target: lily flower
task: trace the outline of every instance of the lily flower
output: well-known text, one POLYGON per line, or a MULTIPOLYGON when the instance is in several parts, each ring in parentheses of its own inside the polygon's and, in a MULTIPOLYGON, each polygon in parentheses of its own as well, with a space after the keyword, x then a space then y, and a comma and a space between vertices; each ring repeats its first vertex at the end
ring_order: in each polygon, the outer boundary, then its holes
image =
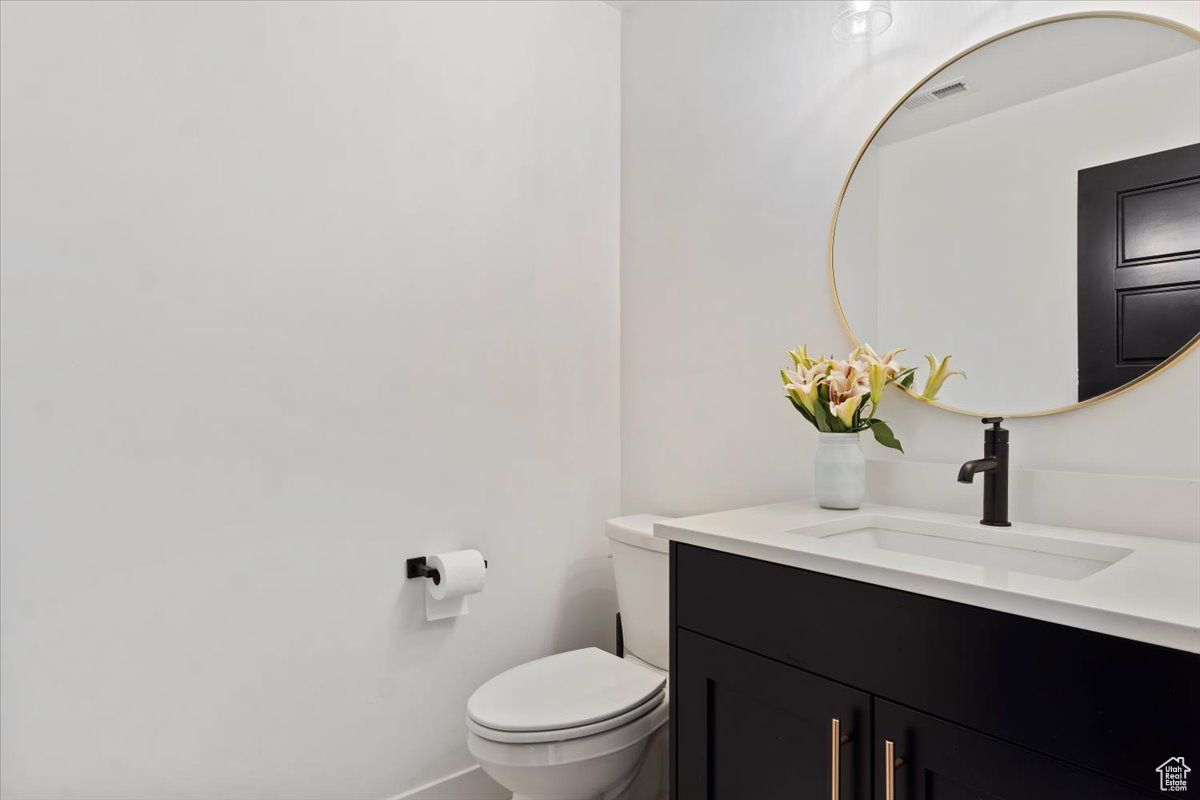
POLYGON ((870 390, 870 382, 868 373, 861 369, 858 363, 852 362, 832 361, 830 372, 826 380, 830 390, 831 401, 840 403, 850 396, 868 394, 870 390))
POLYGON ((869 365, 880 365, 884 367, 886 372, 886 379, 890 380, 907 368, 902 365, 895 358, 899 353, 904 352, 906 348, 897 348, 880 357, 868 343, 864 343, 851 354, 851 360, 861 359, 866 361, 869 365))
POLYGON ((813 363, 807 368, 801 367, 795 372, 784 369, 780 370, 785 387, 789 395, 811 413, 814 413, 815 405, 819 398, 818 392, 820 384, 826 374, 827 366, 821 363, 813 363))
POLYGON ((833 414, 848 428, 852 428, 854 415, 862 400, 863 394, 853 394, 846 397, 842 402, 838 403, 831 400, 830 407, 833 414))
POLYGON ((807 345, 801 345, 795 349, 787 351, 792 359, 795 367, 799 368, 802 367, 806 369, 811 368, 815 360, 808 356, 807 351, 807 345))
POLYGON ((889 366, 882 363, 871 363, 868 370, 869 377, 870 399, 874 407, 877 407, 881 398, 883 391, 889 379, 894 376, 889 375, 889 366))
POLYGON ((945 381, 953 375, 961 375, 966 378, 966 373, 958 369, 949 369, 950 354, 939 360, 932 353, 927 353, 925 357, 929 363, 930 373, 927 378, 925 387, 921 395, 925 400, 935 400, 945 381))
POLYGON ((813 361, 808 368, 800 367, 794 372, 790 371, 786 371, 790 379, 795 383, 806 383, 818 382, 826 377, 829 372, 829 366, 828 362, 820 361, 813 361))
POLYGON ((820 401, 819 394, 819 383, 815 382, 814 383, 789 386, 788 391, 805 409, 814 414, 816 405, 820 401))

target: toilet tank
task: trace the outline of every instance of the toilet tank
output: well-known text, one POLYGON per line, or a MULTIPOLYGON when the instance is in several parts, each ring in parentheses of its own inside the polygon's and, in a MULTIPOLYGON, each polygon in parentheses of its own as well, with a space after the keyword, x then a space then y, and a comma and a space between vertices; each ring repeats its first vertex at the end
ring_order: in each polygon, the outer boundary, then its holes
POLYGON ((669 541, 653 537, 653 524, 670 518, 656 515, 644 514, 617 518, 607 521, 606 532, 610 542, 625 651, 662 670, 669 670, 669 541))

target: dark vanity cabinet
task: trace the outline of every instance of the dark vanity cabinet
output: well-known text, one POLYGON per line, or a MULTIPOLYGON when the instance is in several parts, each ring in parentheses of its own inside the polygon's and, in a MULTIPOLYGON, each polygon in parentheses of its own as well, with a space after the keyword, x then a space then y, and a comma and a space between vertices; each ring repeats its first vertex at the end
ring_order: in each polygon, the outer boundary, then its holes
POLYGON ((766 658, 682 629, 677 633, 678 662, 685 671, 673 687, 673 711, 683 709, 677 733, 680 765, 703 764, 704 768, 680 768, 675 797, 724 799, 771 798, 832 797, 835 769, 842 797, 867 797, 870 773, 868 732, 871 718, 871 696, 766 658))
MULTIPOLYGON (((1038 800, 1054 798, 1110 800, 1189 795, 1161 790, 1159 767, 1174 758, 1200 766, 1200 655, 673 542, 671 548, 672 800, 1038 800)), ((1188 786, 1200 793, 1200 770, 1188 786)))
MULTIPOLYGON (((1108 777, 1064 763, 1058 760, 907 708, 876 698, 874 702, 874 734, 885 744, 892 741, 894 754, 889 779, 885 762, 886 754, 881 755, 879 768, 884 774, 875 798, 886 798, 886 781, 893 781, 895 798, 920 798, 927 800, 1021 800, 1028 798, 1088 798, 1092 800, 1111 800, 1152 797, 1153 793, 1132 787, 1108 777)), ((1157 774, 1152 768, 1143 778, 1143 783, 1153 789, 1157 774)))

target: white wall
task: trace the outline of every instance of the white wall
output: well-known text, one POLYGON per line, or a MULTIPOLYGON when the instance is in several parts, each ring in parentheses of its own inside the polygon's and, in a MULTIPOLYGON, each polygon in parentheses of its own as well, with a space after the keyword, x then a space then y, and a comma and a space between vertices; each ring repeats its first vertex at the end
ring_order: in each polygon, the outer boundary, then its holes
POLYGON ((44 798, 383 798, 468 765, 462 709, 471 690, 501 669, 557 650, 610 641, 614 604, 601 522, 618 511, 618 390, 619 12, 600 3, 8 3, 2 17, 3 498, 0 795, 17 800, 44 798), (425 624, 420 584, 402 578, 404 557, 460 546, 478 546, 492 562, 487 590, 458 621, 425 624))
POLYGON ((877 345, 889 348, 893 342, 911 347, 910 360, 926 352, 952 352, 969 379, 948 381, 939 399, 953 406, 981 411, 1028 412, 1070 405, 1077 401, 1077 174, 1081 169, 1192 144, 1200 140, 1200 54, 1190 52, 877 148, 877 174, 865 176, 879 185, 877 259, 865 260, 859 287, 841 277, 843 257, 854 258, 858 243, 836 250, 840 297, 870 288, 872 267, 877 270, 877 345), (1013 370, 1019 370, 1022 380, 1012 381, 1013 370))
MULTIPOLYGON (((839 186, 858 148, 887 109, 916 81, 971 43, 1028 21, 1078 9, 1121 8, 1165 16, 1200 27, 1200 6, 1192 2, 897 2, 890 31, 866 43, 840 43, 830 37, 831 2, 680 2, 639 4, 622 16, 622 495, 624 510, 690 513, 810 495, 815 434, 780 396, 777 369, 786 363, 785 349, 805 340, 819 351, 841 351, 849 346, 836 317, 824 268, 829 221, 839 186)), ((1183 398, 1200 397, 1200 355, 1195 355, 1133 392, 1089 408, 1054 417, 1012 420, 1014 464, 1021 467, 1200 478, 1200 418, 1183 398)), ((978 419, 941 412, 897 394, 884 408, 912 460, 958 463, 979 453, 983 436, 978 419)), ((867 443, 871 456, 893 457, 891 452, 867 443)), ((948 483, 946 492, 972 489, 948 483)))

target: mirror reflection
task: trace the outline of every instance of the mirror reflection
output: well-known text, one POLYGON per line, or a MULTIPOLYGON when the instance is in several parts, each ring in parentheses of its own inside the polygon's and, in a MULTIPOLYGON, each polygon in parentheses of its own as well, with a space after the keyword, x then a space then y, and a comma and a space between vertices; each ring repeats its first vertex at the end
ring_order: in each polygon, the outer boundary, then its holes
POLYGON ((1186 33, 1153 22, 1121 18, 1089 18, 1047 23, 994 41, 949 64, 914 91, 877 132, 853 171, 836 220, 832 255, 836 293, 847 324, 857 340, 886 348, 905 344, 911 364, 926 352, 950 352, 969 380, 948 383, 940 399, 946 405, 977 413, 1036 413, 1067 407, 1123 387, 1166 362, 1192 343, 1200 329, 1200 43, 1186 33))

